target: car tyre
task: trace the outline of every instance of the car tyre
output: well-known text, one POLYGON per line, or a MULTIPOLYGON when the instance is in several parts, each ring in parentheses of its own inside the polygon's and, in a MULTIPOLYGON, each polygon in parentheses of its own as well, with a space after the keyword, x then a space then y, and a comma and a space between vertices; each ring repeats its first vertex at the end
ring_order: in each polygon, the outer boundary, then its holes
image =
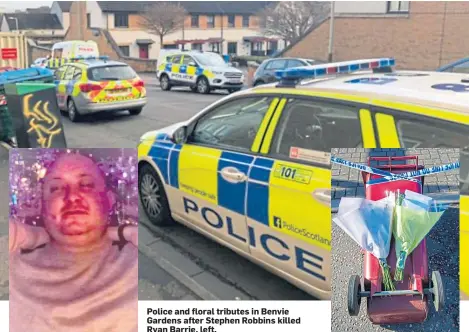
POLYGON ((241 91, 241 88, 237 88, 233 89, 228 89, 229 94, 230 94, 241 91))
POLYGON ((208 78, 201 76, 197 81, 197 92, 201 94, 209 94, 211 90, 209 83, 207 79, 208 78))
POLYGON ((137 108, 131 109, 129 111, 130 115, 138 115, 142 112, 143 108, 141 107, 137 108))
POLYGON ((67 103, 68 118, 73 122, 79 122, 82 118, 81 114, 78 111, 76 107, 76 105, 72 98, 70 98, 67 103))
POLYGON ((164 74, 160 76, 160 86, 162 90, 167 91, 171 90, 172 87, 169 79, 168 75, 164 74))
POLYGON ((197 85, 193 85, 195 86, 191 86, 190 88, 192 92, 197 92, 198 90, 197 89, 197 85))
POLYGON ((162 181, 160 179, 156 171, 149 164, 145 164, 139 169, 138 176, 138 187, 140 200, 146 215, 150 221, 155 226, 168 226, 174 223, 171 215, 169 205, 162 181))

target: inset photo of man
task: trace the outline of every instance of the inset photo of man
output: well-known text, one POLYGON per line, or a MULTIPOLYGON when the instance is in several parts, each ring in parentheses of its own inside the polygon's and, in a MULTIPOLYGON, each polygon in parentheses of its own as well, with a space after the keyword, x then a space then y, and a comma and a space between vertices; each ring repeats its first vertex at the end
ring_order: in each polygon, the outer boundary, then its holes
POLYGON ((110 331, 137 332, 138 286, 138 216, 136 184, 137 174, 135 149, 12 149, 10 153, 10 202, 9 247, 10 332, 32 331, 37 332, 66 331, 87 332, 110 331))

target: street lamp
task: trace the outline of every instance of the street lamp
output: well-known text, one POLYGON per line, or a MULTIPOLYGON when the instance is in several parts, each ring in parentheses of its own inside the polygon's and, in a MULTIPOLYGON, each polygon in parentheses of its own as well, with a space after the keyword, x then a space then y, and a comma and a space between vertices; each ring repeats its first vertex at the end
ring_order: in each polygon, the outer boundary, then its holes
POLYGON ((16 31, 19 32, 18 21, 19 20, 15 17, 7 17, 7 19, 14 19, 16 23, 16 31))
POLYGON ((222 14, 221 15, 221 36, 220 49, 220 53, 223 57, 223 40, 224 36, 223 25, 223 21, 225 13, 223 9, 220 6, 218 2, 217 5, 217 6, 219 10, 220 10, 222 14))

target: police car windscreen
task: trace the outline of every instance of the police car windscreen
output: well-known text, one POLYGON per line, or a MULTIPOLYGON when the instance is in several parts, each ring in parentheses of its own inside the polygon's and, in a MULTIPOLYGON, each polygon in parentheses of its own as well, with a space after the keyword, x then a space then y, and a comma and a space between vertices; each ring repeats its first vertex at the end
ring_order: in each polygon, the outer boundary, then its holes
POLYGON ((134 70, 129 66, 123 65, 117 66, 106 66, 90 68, 88 71, 88 75, 89 79, 95 81, 99 81, 128 80, 136 78, 136 74, 134 70))
POLYGON ((219 67, 224 66, 228 66, 224 60, 220 55, 216 54, 199 54, 201 55, 196 55, 194 56, 198 62, 202 65, 207 66, 215 66, 219 67))

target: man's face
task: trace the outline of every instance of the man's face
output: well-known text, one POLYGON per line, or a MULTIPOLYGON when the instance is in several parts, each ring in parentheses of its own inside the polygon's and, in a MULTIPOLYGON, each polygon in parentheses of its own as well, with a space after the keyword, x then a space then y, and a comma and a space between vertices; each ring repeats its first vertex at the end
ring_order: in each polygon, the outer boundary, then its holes
POLYGON ((114 195, 107 189, 105 181, 96 164, 89 158, 75 154, 68 154, 60 157, 48 171, 44 180, 43 195, 43 214, 45 225, 52 238, 60 244, 74 246, 84 246, 98 242, 103 235, 107 226, 108 214, 114 202, 114 195))

